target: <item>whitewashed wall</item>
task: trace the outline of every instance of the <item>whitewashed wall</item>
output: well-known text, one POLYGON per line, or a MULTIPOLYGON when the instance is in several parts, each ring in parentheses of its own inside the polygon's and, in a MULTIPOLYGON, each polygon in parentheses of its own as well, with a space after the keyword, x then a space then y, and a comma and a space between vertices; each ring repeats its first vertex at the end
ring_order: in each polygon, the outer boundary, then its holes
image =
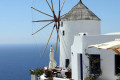
POLYGON ((71 58, 72 77, 73 79, 78 80, 80 79, 80 75, 82 75, 80 74, 80 66, 79 65, 80 65, 79 59, 80 60, 79 54, 83 52, 82 50, 83 47, 82 46, 84 45, 81 42, 84 42, 82 41, 82 37, 75 37, 74 42, 73 42, 74 44, 72 45, 71 50, 72 51, 72 54, 71 55, 72 57, 71 58), (79 41, 79 42, 78 41, 79 41), (78 43, 77 43, 78 42, 78 43), (79 53, 78 53, 79 52, 79 53))
POLYGON ((80 59, 78 58, 78 54, 82 53, 83 55, 83 74, 84 78, 88 76, 86 76, 87 69, 86 71, 85 65, 89 66, 89 61, 86 56, 85 53, 85 49, 87 49, 87 51, 86 52, 90 54, 100 54, 102 61, 101 59, 101 64, 102 74, 100 78, 100 80, 115 80, 118 78, 115 75, 115 62, 114 64, 115 60, 114 62, 115 55, 116 53, 114 51, 110 50, 99 50, 96 48, 92 48, 88 49, 87 47, 90 45, 91 45, 107 42, 112 41, 117 38, 120 38, 120 35, 101 35, 97 36, 76 36, 74 40, 74 42, 71 48, 73 49, 71 49, 72 51, 70 52, 73 52, 73 55, 71 55, 72 57, 72 72, 74 72, 74 74, 72 74, 72 78, 76 80, 80 80, 80 69, 79 71, 80 65, 80 59), (77 74, 79 75, 74 75, 77 74), (81 44, 83 45, 80 45, 81 44), (79 59, 76 59, 77 58, 79 59), (76 67, 77 66, 79 67, 76 67))
POLYGON ((74 36, 78 34, 79 33, 85 32, 89 34, 87 35, 100 35, 100 31, 101 33, 100 28, 100 21, 92 20, 77 20, 79 21, 75 20, 77 21, 63 21, 63 27, 61 27, 60 34, 61 32, 60 43, 60 66, 64 68, 65 68, 65 59, 70 59, 71 61, 71 45, 73 44, 74 36), (62 35, 63 29, 65 31, 65 35, 63 37, 62 35))

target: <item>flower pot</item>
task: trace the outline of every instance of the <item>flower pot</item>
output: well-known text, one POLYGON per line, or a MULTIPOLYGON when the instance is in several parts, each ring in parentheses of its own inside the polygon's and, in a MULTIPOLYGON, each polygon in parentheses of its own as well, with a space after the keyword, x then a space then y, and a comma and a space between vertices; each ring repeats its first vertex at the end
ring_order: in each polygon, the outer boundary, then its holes
POLYGON ((31 80, 35 80, 35 75, 31 74, 31 80))
POLYGON ((37 80, 40 80, 40 76, 39 77, 38 75, 37 80))

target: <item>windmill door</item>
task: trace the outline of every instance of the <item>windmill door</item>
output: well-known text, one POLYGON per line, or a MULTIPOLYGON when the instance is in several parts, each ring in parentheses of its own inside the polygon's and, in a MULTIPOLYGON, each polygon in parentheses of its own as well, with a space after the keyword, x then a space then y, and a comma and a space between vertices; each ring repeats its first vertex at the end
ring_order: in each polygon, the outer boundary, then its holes
POLYGON ((81 80, 83 80, 83 57, 81 53, 80 55, 80 76, 81 80))

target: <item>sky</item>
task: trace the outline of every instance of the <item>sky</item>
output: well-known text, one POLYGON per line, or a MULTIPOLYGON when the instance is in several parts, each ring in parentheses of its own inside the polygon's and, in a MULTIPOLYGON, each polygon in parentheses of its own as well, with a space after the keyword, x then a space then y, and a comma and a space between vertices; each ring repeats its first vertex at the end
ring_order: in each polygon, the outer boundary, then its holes
MULTIPOLYGON (((41 23, 40 26, 36 27, 34 26, 37 24, 33 24, 32 21, 32 20, 36 18, 37 19, 49 19, 46 17, 44 17, 44 15, 37 13, 29 8, 32 6, 40 10, 42 10, 46 12, 50 13, 50 9, 49 11, 47 4, 46 6, 45 0, 0 0, 0 44, 34 44, 37 40, 37 42, 46 43, 49 36, 49 34, 51 31, 51 25, 47 28, 41 32, 36 36, 32 36, 31 34, 36 30, 40 28, 41 24, 42 26, 45 25, 41 23)), ((93 12, 101 19, 101 32, 102 34, 116 32, 120 32, 120 0, 83 0, 83 3, 93 12)), ((67 0, 65 4, 65 8, 63 8, 63 13, 67 12, 80 0, 67 0)), ((53 34, 53 39, 52 37, 51 42, 55 43, 55 34, 53 34)), ((57 4, 54 6, 56 9, 57 4)), ((54 4, 56 3, 58 2, 54 2, 54 4)), ((55 1, 57 0, 52 0, 55 1)))

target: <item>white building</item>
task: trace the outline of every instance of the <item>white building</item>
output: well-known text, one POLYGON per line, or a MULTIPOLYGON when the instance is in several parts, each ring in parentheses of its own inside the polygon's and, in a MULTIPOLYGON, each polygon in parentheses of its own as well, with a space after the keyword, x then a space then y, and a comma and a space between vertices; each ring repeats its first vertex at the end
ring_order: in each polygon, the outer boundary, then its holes
MULTIPOLYGON (((88 48, 88 46, 103 43, 113 41, 116 39, 120 39, 120 33, 114 33, 105 35, 101 35, 100 22, 101 20, 92 12, 81 2, 80 2, 75 6, 62 18, 61 23, 61 27, 60 32, 62 33, 60 37, 60 67, 62 67, 62 69, 66 69, 71 68, 72 72, 72 79, 77 80, 84 80, 91 75, 99 75, 99 78, 96 80, 114 80, 118 79, 117 74, 120 73, 120 56, 119 56, 112 50, 100 50, 96 48, 88 48), (91 60, 91 56, 92 58, 93 56, 94 60, 98 61, 97 63, 93 63, 95 62, 91 60), (93 66, 90 65, 94 64, 93 65, 93 66), (101 73, 101 75, 98 74, 101 73)), ((53 80, 69 80, 65 78, 62 78, 54 77, 53 80)), ((45 80, 45 78, 42 79, 45 80)), ((62 73, 62 70, 61 71, 62 73)))
POLYGON ((100 66, 102 73, 100 77, 100 80, 116 80, 117 78, 116 74, 120 73, 120 71, 116 71, 118 70, 117 67, 118 66, 120 65, 120 61, 118 65, 116 61, 117 60, 116 56, 120 58, 114 51, 110 50, 100 50, 96 48, 92 48, 88 49, 88 46, 95 44, 105 43, 106 42, 113 41, 118 38, 120 38, 120 34, 118 35, 99 35, 93 36, 78 34, 79 35, 75 36, 73 45, 72 45, 71 49, 72 55, 71 53, 72 61, 72 71, 73 75, 72 73, 72 78, 76 80, 83 80, 87 77, 89 76, 87 75, 88 73, 86 66, 90 67, 91 66, 90 62, 91 61, 87 58, 86 53, 92 55, 101 57, 100 58, 100 66))
POLYGON ((88 66, 90 69, 91 63, 90 65, 90 60, 87 58, 86 53, 89 54, 94 57, 95 56, 96 56, 100 59, 99 66, 102 72, 101 77, 100 75, 99 80, 114 80, 118 79, 116 75, 116 74, 120 73, 120 71, 118 71, 118 68, 117 68, 119 64, 118 64, 117 60, 120 61, 120 60, 117 59, 118 56, 114 51, 110 50, 100 50, 96 48, 90 49, 88 49, 88 46, 91 45, 102 43, 106 42, 113 41, 120 38, 120 34, 115 34, 101 35, 100 23, 100 19, 93 13, 81 2, 80 2, 75 6, 73 7, 71 11, 70 11, 62 18, 61 27, 61 32, 62 34, 60 40, 61 38, 60 47, 60 66, 64 68, 70 67, 69 66, 69 64, 72 71, 72 79, 77 80, 83 80, 87 77, 89 77, 88 74, 93 74, 89 71, 88 73, 88 66))

